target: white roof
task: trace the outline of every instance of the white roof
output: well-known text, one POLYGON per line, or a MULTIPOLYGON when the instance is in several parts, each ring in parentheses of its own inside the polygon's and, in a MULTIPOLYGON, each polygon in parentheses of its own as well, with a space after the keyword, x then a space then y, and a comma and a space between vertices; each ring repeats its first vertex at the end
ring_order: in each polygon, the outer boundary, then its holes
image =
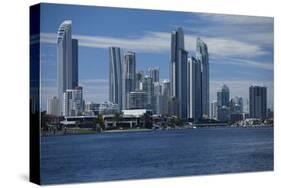
POLYGON ((124 115, 128 115, 141 116, 148 111, 149 111, 151 110, 143 109, 134 109, 130 110, 122 110, 122 111, 124 115))

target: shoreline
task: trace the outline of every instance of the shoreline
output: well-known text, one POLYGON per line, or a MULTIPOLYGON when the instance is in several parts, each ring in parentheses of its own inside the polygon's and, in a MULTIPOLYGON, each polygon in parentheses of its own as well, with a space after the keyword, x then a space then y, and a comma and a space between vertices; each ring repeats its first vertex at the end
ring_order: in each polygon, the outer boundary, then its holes
POLYGON ((207 129, 205 128, 209 129, 228 128, 242 128, 240 129, 251 128, 255 129, 258 128, 274 128, 274 126, 265 125, 263 126, 222 126, 204 127, 200 127, 200 126, 195 128, 187 127, 178 128, 160 129, 135 129, 137 128, 132 129, 114 130, 106 130, 101 132, 97 132, 92 130, 80 130, 77 132, 69 132, 67 133, 59 132, 55 134, 49 133, 44 133, 44 135, 42 135, 42 131, 40 136, 43 137, 65 136, 80 135, 88 135, 93 134, 91 135, 98 134, 119 133, 125 133, 152 132, 169 131, 186 130, 207 129))

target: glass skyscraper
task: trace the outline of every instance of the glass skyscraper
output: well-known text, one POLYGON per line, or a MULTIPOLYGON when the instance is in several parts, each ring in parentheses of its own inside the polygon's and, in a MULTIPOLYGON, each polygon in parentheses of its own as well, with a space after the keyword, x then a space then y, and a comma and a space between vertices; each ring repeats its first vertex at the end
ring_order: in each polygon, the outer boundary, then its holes
POLYGON ((187 80, 186 84, 187 90, 187 100, 188 98, 187 104, 188 108, 187 109, 188 118, 195 120, 193 121, 198 121, 202 116, 202 102, 201 73, 201 68, 200 63, 196 58, 192 57, 188 59, 188 65, 186 69, 188 77, 187 80))
POLYGON ((122 109, 122 72, 121 55, 120 48, 116 47, 110 47, 109 50, 109 101, 113 103, 118 104, 119 110, 120 112, 122 109))
POLYGON ((228 86, 227 86, 224 84, 221 89, 217 92, 217 103, 218 107, 226 106, 229 107, 230 93, 228 86))
POLYGON ((148 69, 149 75, 152 79, 153 84, 155 82, 159 82, 159 68, 150 68, 148 69))
POLYGON ((58 83, 58 98, 60 103, 59 107, 59 111, 60 115, 62 114, 63 106, 63 97, 64 93, 67 89, 71 89, 75 88, 78 84, 78 41, 72 39, 72 21, 70 20, 65 20, 60 26, 58 30, 57 37, 57 63, 58 69, 57 73, 58 73, 57 77, 58 83))
POLYGON ((209 58, 207 45, 199 38, 197 38, 196 45, 196 58, 200 61, 201 65, 202 77, 202 109, 203 117, 208 118, 209 116, 209 58))
POLYGON ((251 86, 249 89, 249 103, 250 117, 253 118, 265 119, 267 116, 267 89, 266 87, 258 86, 251 86))
POLYGON ((129 94, 131 91, 135 91, 136 85, 136 60, 135 53, 130 51, 124 54, 123 71, 123 102, 123 110, 125 109, 129 109, 129 94))
POLYGON ((228 86, 227 86, 224 84, 218 92, 217 90, 217 119, 221 121, 228 121, 230 118, 230 92, 228 86))
POLYGON ((186 72, 187 56, 187 51, 184 50, 184 33, 182 29, 183 28, 177 28, 176 30, 172 32, 171 37, 171 51, 170 70, 171 92, 172 97, 175 97, 177 100, 179 105, 177 113, 178 112, 180 114, 177 114, 179 117, 184 119, 187 118, 186 110, 187 108, 186 84, 187 78, 186 72))

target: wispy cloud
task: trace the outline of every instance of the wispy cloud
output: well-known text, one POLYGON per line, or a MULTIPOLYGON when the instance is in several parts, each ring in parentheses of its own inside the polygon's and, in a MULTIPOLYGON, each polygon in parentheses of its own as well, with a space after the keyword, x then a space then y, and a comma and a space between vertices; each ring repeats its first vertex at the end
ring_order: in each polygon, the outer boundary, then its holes
MULTIPOLYGON (((103 36, 92 36, 76 35, 72 35, 79 40, 79 45, 86 47, 103 48, 107 48, 110 46, 118 46, 125 49, 133 50, 137 52, 156 53, 167 52, 170 48, 170 33, 164 32, 148 32, 141 37, 118 38, 103 36)), ((223 38, 200 36, 208 45, 209 51, 211 54, 229 56, 239 56, 241 57, 246 55, 247 57, 252 56, 257 56, 267 54, 268 52, 264 50, 259 46, 239 41, 223 38)), ((193 35, 185 35, 187 50, 191 51, 195 51, 196 40, 197 36, 193 35)), ((41 42, 46 43, 56 43, 56 33, 41 33, 41 42)))
POLYGON ((197 16, 204 19, 209 21, 220 22, 220 23, 223 22, 227 24, 248 24, 246 25, 260 24, 264 25, 265 24, 272 24, 273 20, 273 18, 271 17, 250 16, 231 15, 223 14, 198 14, 197 16))
MULTIPOLYGON (((274 22, 273 18, 269 17, 242 16, 236 15, 214 14, 198 14, 197 17, 199 22, 206 23, 204 24, 196 24, 191 27, 184 27, 188 32, 195 33, 202 35, 217 37, 222 37, 235 40, 247 42, 258 45, 261 47, 267 46, 269 47, 273 47, 274 38, 273 31, 273 22, 274 22)), ((186 25, 190 25, 189 20, 186 25)))
POLYGON ((235 65, 245 67, 249 67, 258 68, 260 69, 273 71, 274 67, 273 63, 271 62, 265 61, 261 62, 259 61, 249 60, 238 58, 233 58, 221 56, 216 56, 211 58, 214 60, 212 62, 215 64, 235 65))

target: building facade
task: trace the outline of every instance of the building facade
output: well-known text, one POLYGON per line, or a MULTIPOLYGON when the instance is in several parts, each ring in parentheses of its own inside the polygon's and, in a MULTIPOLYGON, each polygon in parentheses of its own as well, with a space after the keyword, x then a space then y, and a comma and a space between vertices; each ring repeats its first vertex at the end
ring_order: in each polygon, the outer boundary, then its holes
POLYGON ((59 101, 57 97, 56 96, 52 96, 54 97, 48 99, 47 104, 47 114, 50 115, 58 116, 60 115, 59 110, 59 101))
POLYGON ((130 51, 124 54, 123 71, 123 105, 122 109, 129 109, 129 94, 131 91, 135 91, 136 87, 136 60, 135 53, 130 51))
POLYGON ((217 92, 217 120, 223 121, 227 121, 230 120, 230 92, 228 86, 227 86, 224 84, 217 92))
POLYGON ((199 38, 197 38, 196 45, 196 58, 200 61, 202 74, 202 113, 204 118, 208 118, 209 116, 209 75, 209 57, 207 45, 199 38))
POLYGON ((201 67, 200 63, 196 58, 192 57, 188 59, 188 64, 187 69, 188 77, 186 85, 188 93, 187 97, 188 101, 187 102, 188 106, 187 110, 188 118, 197 121, 202 118, 202 98, 201 79, 201 67))
POLYGON ((242 114, 244 112, 243 107, 243 98, 241 97, 236 96, 230 100, 230 112, 233 114, 239 114, 237 113, 242 114))
POLYGON ((110 47, 109 50, 109 101, 111 101, 113 103, 118 104, 120 113, 122 110, 122 72, 121 55, 120 48, 116 47, 110 47))
POLYGON ((168 102, 171 95, 171 91, 170 88, 171 90, 170 81, 168 80, 163 80, 162 84, 161 82, 162 86, 162 94, 163 98, 162 107, 162 113, 166 115, 168 114, 168 104, 169 104, 168 102))
POLYGON ((83 91, 82 87, 77 87, 73 89, 67 89, 65 93, 64 91, 63 115, 66 116, 77 116, 82 115, 83 111, 84 111, 83 106, 83 91))
POLYGON ((156 68, 150 68, 148 69, 149 75, 152 79, 153 84, 155 82, 159 82, 159 68, 158 67, 156 68))
POLYGON ((250 117, 253 118, 265 119, 267 116, 267 89, 266 87, 258 86, 251 86, 249 89, 249 105, 250 117))
POLYGON ((58 30, 57 37, 57 63, 58 69, 57 73, 58 87, 58 98, 60 103, 59 106, 59 113, 62 114, 63 104, 63 97, 64 93, 67 89, 71 89, 75 88, 78 84, 78 41, 72 39, 72 21, 70 20, 65 20, 60 26, 58 30))
POLYGON ((153 91, 154 87, 153 85, 152 78, 148 76, 145 76, 143 80, 142 86, 142 90, 146 92, 147 94, 147 105, 148 103, 147 107, 148 109, 152 109, 153 102, 153 98, 154 94, 153 91))
POLYGON ((130 92, 129 97, 129 109, 147 109, 148 105, 148 96, 147 92, 139 90, 138 91, 134 91, 130 92))
POLYGON ((110 114, 114 114, 119 113, 119 108, 118 104, 113 103, 109 101, 106 101, 102 103, 99 106, 99 114, 105 115, 110 114))
POLYGON ((171 97, 176 97, 179 104, 179 108, 178 110, 180 119, 181 118, 186 119, 187 117, 186 108, 187 110, 187 92, 186 88, 187 76, 186 72, 187 60, 187 51, 185 51, 184 40, 184 33, 182 28, 177 28, 176 30, 171 33, 171 51, 170 70, 171 92, 171 97))
POLYGON ((217 101, 213 101, 210 106, 210 118, 213 119, 217 119, 217 101))

